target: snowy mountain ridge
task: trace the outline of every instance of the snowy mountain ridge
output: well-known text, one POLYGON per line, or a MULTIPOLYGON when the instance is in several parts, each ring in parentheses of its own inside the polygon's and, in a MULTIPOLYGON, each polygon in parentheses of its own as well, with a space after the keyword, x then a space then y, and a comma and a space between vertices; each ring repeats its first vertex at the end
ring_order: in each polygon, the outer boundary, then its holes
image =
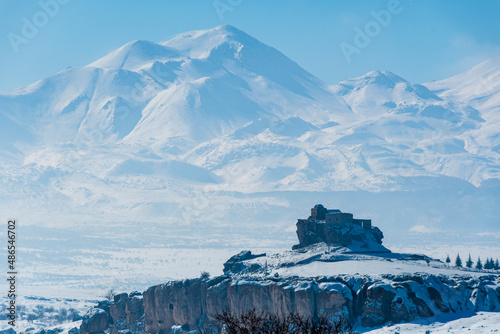
MULTIPOLYGON (((288 160, 282 153, 290 146, 308 155, 307 160, 302 153, 294 156, 304 168, 313 159, 318 163, 311 169, 330 179, 332 170, 342 176, 344 167, 333 165, 317 152, 312 142, 329 151, 329 156, 343 155, 342 164, 358 166, 356 171, 340 177, 361 190, 393 189, 398 176, 450 176, 465 180, 477 186, 486 179, 499 177, 497 152, 482 153, 489 149, 480 145, 474 135, 483 132, 483 121, 479 111, 463 103, 442 99, 423 86, 412 84, 389 72, 371 72, 359 78, 347 80, 330 87, 304 70, 280 53, 231 26, 222 26, 211 30, 186 33, 160 44, 144 41, 133 41, 82 69, 69 69, 22 89, 0 96, 2 116, 10 120, 4 127, 22 126, 18 139, 43 143, 42 147, 86 141, 110 151, 122 146, 144 146, 158 156, 172 156, 194 162, 200 161, 200 155, 215 154, 208 143, 224 138, 243 131, 256 122, 260 122, 261 129, 252 128, 254 132, 231 142, 236 144, 245 140, 258 151, 271 142, 276 145, 272 154, 281 155, 279 162, 288 160), (270 128, 280 122, 295 135, 277 133, 270 128), (469 160, 468 167, 457 170, 455 166, 469 160), (367 179, 359 184, 353 177, 367 179), (368 178, 377 186, 369 185, 368 178)), ((277 162, 281 171, 270 180, 279 188, 290 183, 307 182, 311 179, 298 174, 304 169, 277 162)), ((34 157, 27 156, 26 163, 33 162, 58 168, 39 152, 34 157)), ((225 164, 250 164, 250 168, 259 169, 250 161, 230 158, 225 164)), ((223 152, 227 156, 234 156, 235 152, 229 147, 223 152)), ((6 147, 18 147, 15 142, 5 142, 6 147)), ((272 173, 273 167, 264 163, 265 170, 272 173)), ((340 189, 330 184, 327 188, 340 189)))
POLYGON ((465 72, 446 79, 427 83, 425 84, 430 90, 443 97, 465 102, 485 112, 498 108, 500 104, 500 96, 499 92, 500 84, 500 58, 492 58, 481 63, 469 70, 465 72))

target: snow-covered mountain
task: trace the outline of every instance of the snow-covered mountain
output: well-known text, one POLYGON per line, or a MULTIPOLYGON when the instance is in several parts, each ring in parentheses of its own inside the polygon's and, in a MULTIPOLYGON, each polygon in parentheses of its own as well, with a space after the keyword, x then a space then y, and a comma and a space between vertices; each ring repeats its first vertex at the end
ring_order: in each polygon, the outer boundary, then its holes
MULTIPOLYGON (((500 198, 500 132, 498 110, 497 60, 480 65, 469 72, 444 81, 423 85, 413 84, 390 72, 373 72, 332 85, 323 82, 278 51, 231 26, 222 26, 209 30, 188 32, 162 43, 135 40, 82 68, 70 68, 26 87, 0 92, 0 206, 3 211, 22 218, 28 225, 57 227, 85 234, 89 227, 107 230, 104 234, 85 236, 84 248, 90 248, 104 235, 117 247, 140 232, 145 236, 140 246, 161 245, 189 247, 254 245, 280 247, 293 239, 293 225, 300 212, 319 202, 371 217, 388 232, 387 241, 391 245, 391 235, 408 236, 410 230, 432 234, 437 238, 447 233, 474 232, 497 236, 500 208, 494 205, 500 198), (479 76, 494 82, 483 90, 473 84, 479 76)), ((37 231, 33 238, 50 233, 37 231)))
POLYGON ((485 116, 490 111, 498 110, 500 107, 500 58, 492 58, 481 63, 469 70, 465 72, 443 80, 426 83, 425 86, 435 93, 442 97, 465 102, 478 109, 484 112, 485 116))
POLYGON ((82 146, 92 146, 91 160, 96 153, 127 147, 105 166, 99 161, 100 175, 127 171, 124 164, 133 169, 145 167, 142 158, 123 157, 123 153, 136 153, 145 149, 148 157, 186 162, 219 175, 224 168, 239 168, 241 175, 233 175, 231 182, 223 187, 245 186, 246 191, 310 189, 334 190, 359 189, 374 191, 401 188, 403 176, 450 176, 478 185, 486 179, 499 177, 497 153, 477 142, 475 137, 482 133, 484 121, 478 111, 469 105, 439 97, 423 86, 409 83, 396 75, 386 72, 371 72, 362 77, 343 81, 331 87, 304 70, 281 53, 231 26, 222 26, 211 30, 185 33, 160 44, 144 41, 131 42, 83 68, 69 69, 29 86, 0 94, 0 108, 6 132, 15 130, 15 136, 3 136, 4 150, 15 152, 14 147, 26 153, 25 163, 63 169, 68 151, 80 151, 82 146))
POLYGON ((476 140, 479 145, 490 148, 496 152, 500 151, 500 138, 498 134, 500 126, 500 58, 494 58, 483 62, 469 70, 465 72, 443 80, 431 82, 424 85, 441 97, 446 99, 464 102, 476 108, 481 112, 481 116, 486 120, 485 124, 480 128, 472 132, 472 135, 476 140))
POLYGON ((383 148, 389 148, 392 154, 385 159, 380 159, 372 165, 379 166, 379 174, 392 170, 390 164, 384 163, 388 160, 401 159, 398 165, 403 173, 410 172, 409 176, 434 174, 450 176, 465 180, 477 186, 486 179, 498 176, 498 156, 484 161, 481 151, 491 151, 491 147, 482 147, 476 142, 475 133, 481 131, 485 122, 481 117, 480 112, 469 105, 438 97, 422 85, 412 84, 394 74, 386 72, 371 72, 361 77, 343 81, 333 87, 333 91, 343 96, 356 114, 363 116, 364 124, 353 126, 352 130, 354 135, 368 134, 384 140, 383 148))
POLYGON ((145 41, 133 41, 83 68, 71 68, 24 88, 2 94, 0 102, 2 112, 9 115, 24 126, 44 129, 27 131, 45 145, 84 139, 99 130, 99 139, 132 144, 144 143, 155 148, 184 149, 235 130, 259 117, 280 119, 287 114, 301 117, 308 121, 320 124, 349 116, 350 110, 344 101, 327 90, 327 86, 276 50, 261 43, 241 31, 229 26, 223 26, 210 30, 183 34, 167 42, 158 44, 145 41))
MULTIPOLYGON (((359 190, 377 191, 414 189, 414 178, 424 177, 436 184, 449 182, 449 177, 478 186, 487 179, 500 179, 497 123, 485 120, 486 110, 494 109, 495 98, 484 105, 484 92, 476 86, 474 97, 470 93, 478 76, 493 80, 499 71, 492 69, 497 61, 486 62, 464 74, 425 86, 410 83, 390 72, 374 72, 330 86, 318 79, 281 53, 233 27, 226 25, 209 30, 184 33, 166 42, 133 41, 85 67, 68 69, 28 86, 0 93, 0 116, 2 120, 2 148, 5 156, 17 158, 28 173, 45 173, 47 168, 72 179, 81 174, 109 183, 123 184, 123 180, 135 176, 135 189, 173 183, 182 188, 185 182, 219 185, 217 189, 252 193, 266 191, 332 191, 359 190), (481 111, 467 103, 483 101, 475 104, 481 111)), ((75 194, 65 186, 57 191, 71 197, 75 194)), ((498 86, 488 85, 489 96, 495 96, 498 86)), ((91 192, 86 192, 85 200, 91 199, 91 192)), ((40 196, 47 195, 42 187, 40 196)))

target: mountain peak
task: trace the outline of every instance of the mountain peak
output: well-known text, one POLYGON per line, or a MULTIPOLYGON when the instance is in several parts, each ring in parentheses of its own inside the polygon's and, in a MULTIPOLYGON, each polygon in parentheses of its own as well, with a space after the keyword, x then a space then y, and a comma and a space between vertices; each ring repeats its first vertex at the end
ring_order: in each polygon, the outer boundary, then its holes
POLYGON ((467 103, 478 109, 485 111, 498 109, 500 101, 500 57, 495 57, 487 60, 479 64, 467 71, 443 80, 430 82, 425 84, 430 90, 442 97, 454 99, 467 103))
POLYGON ((149 63, 183 58, 204 59, 210 56, 213 50, 216 50, 226 43, 230 48, 237 53, 244 46, 261 50, 270 48, 244 32, 230 25, 222 25, 220 26, 206 30, 195 30, 179 34, 173 38, 165 42, 157 43, 145 40, 135 40, 126 44, 105 56, 87 66, 101 68, 122 68, 130 70, 137 70, 149 63))
POLYGON ((122 68, 134 70, 135 69, 142 66, 144 63, 152 61, 173 59, 180 57, 180 53, 176 50, 172 48, 146 40, 134 40, 124 45, 116 50, 88 65, 89 67, 106 68, 122 68))
POLYGON ((177 35, 173 38, 167 41, 160 43, 162 44, 166 44, 171 42, 175 40, 189 38, 196 38, 203 35, 208 35, 213 36, 217 35, 224 36, 243 36, 248 37, 250 36, 243 31, 231 25, 226 24, 222 25, 212 28, 208 29, 196 30, 188 31, 177 35))
POLYGON ((375 70, 367 73, 359 77, 344 80, 333 86, 332 85, 332 90, 337 93, 343 96, 350 93, 354 90, 358 90, 366 88, 378 89, 380 88, 393 90, 397 84, 402 83, 408 85, 409 83, 404 79, 398 76, 391 72, 387 71, 381 71, 375 70))
POLYGON ((242 31, 230 25, 222 25, 211 29, 190 31, 180 34, 170 40, 160 43, 162 45, 174 48, 190 58, 205 58, 209 56, 213 50, 220 48, 223 45, 231 45, 237 50, 244 46, 258 49, 271 48, 256 39, 242 31))
POLYGON ((211 30, 224 31, 229 33, 236 34, 247 34, 231 25, 227 24, 226 24, 214 28, 209 30, 211 30))
POLYGON ((366 74, 360 77, 343 81, 344 82, 354 81, 355 80, 358 84, 363 85, 373 85, 373 84, 392 88, 399 83, 408 83, 406 80, 389 71, 371 71, 366 74))

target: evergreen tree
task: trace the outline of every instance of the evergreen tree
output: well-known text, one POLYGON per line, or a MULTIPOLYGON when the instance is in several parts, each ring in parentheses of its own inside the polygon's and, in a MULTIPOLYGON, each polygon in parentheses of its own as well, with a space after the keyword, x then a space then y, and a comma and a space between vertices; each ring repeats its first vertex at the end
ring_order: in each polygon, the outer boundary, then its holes
POLYGON ((497 259, 495 263, 494 269, 496 270, 500 270, 500 265, 498 259, 497 259))
POLYGON ((459 255, 458 253, 455 261, 455 266, 458 267, 462 267, 462 261, 459 255))
POLYGON ((448 254, 445 261, 449 266, 449 264, 451 261, 449 256, 448 254))
POLYGON ((478 259, 476 263, 476 269, 481 270, 483 268, 482 263, 479 257, 478 258, 478 259))
POLYGON ((467 262, 466 260, 466 267, 468 268, 472 268, 473 262, 471 259, 470 252, 469 255, 467 262))
POLYGON ((487 258, 484 264, 483 268, 487 270, 492 269, 491 262, 492 261, 488 258, 487 258))

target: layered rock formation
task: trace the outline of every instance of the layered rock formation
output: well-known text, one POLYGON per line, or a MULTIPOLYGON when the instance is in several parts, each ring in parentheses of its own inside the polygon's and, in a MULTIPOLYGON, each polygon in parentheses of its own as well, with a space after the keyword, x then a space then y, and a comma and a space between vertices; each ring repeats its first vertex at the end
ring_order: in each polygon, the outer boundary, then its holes
POLYGON ((196 279, 172 282, 151 287, 144 294, 144 314, 146 330, 153 333, 169 333, 171 327, 177 325, 187 331, 210 325, 216 314, 226 310, 238 313, 243 313, 254 308, 282 316, 295 312, 305 316, 311 316, 323 314, 343 317, 352 323, 358 319, 362 326, 379 326, 388 323, 408 322, 418 317, 430 317, 445 313, 465 311, 500 311, 500 277, 492 275, 477 278, 436 276, 425 274, 413 275, 390 275, 380 278, 374 278, 366 276, 343 276, 308 278, 280 278, 218 277, 210 280, 196 279))
POLYGON ((144 293, 146 328, 148 332, 157 332, 168 333, 172 325, 182 325, 185 330, 190 330, 209 325, 216 315, 226 310, 241 313, 256 309, 282 316, 286 316, 291 312, 296 312, 306 316, 322 313, 342 314, 350 318, 353 307, 352 293, 348 287, 336 282, 318 282, 311 280, 281 280, 249 278, 239 278, 219 277, 211 280, 195 279, 169 283, 152 287, 144 293))

